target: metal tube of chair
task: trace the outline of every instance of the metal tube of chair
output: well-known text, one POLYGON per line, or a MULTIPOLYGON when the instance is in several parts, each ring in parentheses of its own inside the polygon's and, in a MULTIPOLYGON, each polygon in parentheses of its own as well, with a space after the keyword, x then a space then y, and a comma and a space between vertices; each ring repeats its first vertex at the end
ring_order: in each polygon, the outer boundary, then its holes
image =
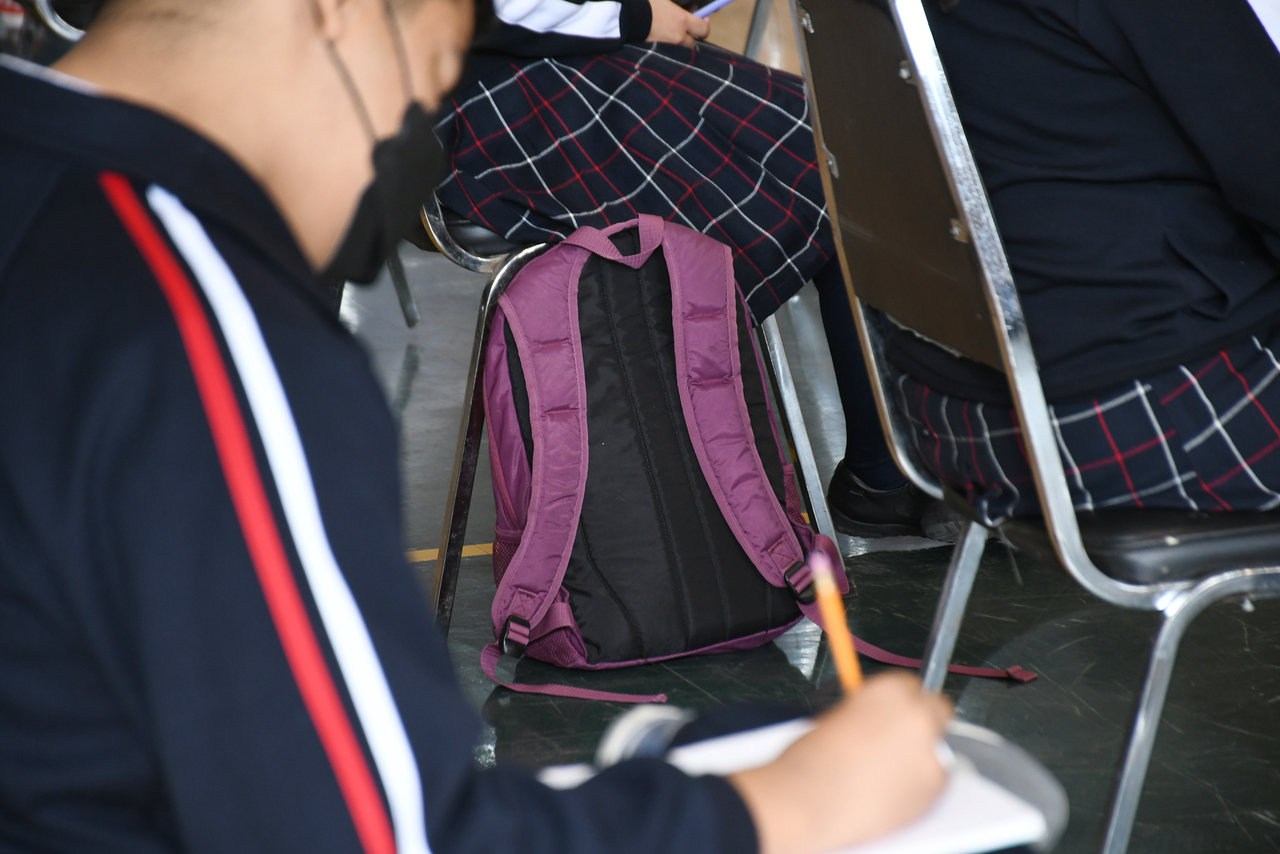
POLYGON ((509 258, 503 255, 486 257, 476 255, 459 245, 449 232, 444 220, 441 208, 433 192, 420 208, 420 218, 428 236, 438 251, 455 264, 474 272, 496 275, 509 258))
POLYGON ((968 601, 989 533, 985 527, 976 522, 969 522, 955 549, 933 623, 925 654, 922 676, 924 691, 939 693, 943 687, 968 601))
POLYGON ((773 0, 756 0, 746 42, 743 53, 749 59, 758 60, 769 18, 773 0))
POLYGON ((397 247, 387 259, 388 271, 397 295, 406 325, 411 328, 417 325, 420 321, 420 314, 414 297, 409 287, 405 270, 397 247))
POLYGON ((1248 594, 1263 598, 1274 598, 1280 594, 1280 568, 1234 570, 1209 577, 1189 590, 1171 594, 1162 607, 1164 618, 1153 646, 1125 757, 1119 773, 1102 850, 1103 854, 1123 854, 1127 848, 1151 757, 1180 643, 1188 627, 1211 604, 1236 595, 1248 594))
POLYGON ((490 324, 499 299, 523 266, 546 250, 546 244, 537 244, 505 258, 486 286, 482 296, 467 383, 463 393, 462 418, 453 471, 445 507, 445 514, 433 585, 431 602, 437 624, 442 634, 447 635, 450 623, 480 449, 484 418, 481 393, 482 369, 490 324))
POLYGON ((1126 607, 1150 609, 1166 592, 1190 586, 1186 584, 1144 585, 1126 584, 1108 576, 1093 563, 1083 545, 1063 466, 1044 395, 1025 317, 978 167, 970 149, 921 0, 891 0, 890 8, 911 65, 907 69, 917 90, 963 229, 974 250, 983 282, 985 301, 1017 414, 1049 535, 1061 564, 1080 585, 1103 600, 1126 607))
POLYGON ((484 417, 479 385, 482 380, 482 362, 489 323, 495 299, 489 299, 495 283, 490 283, 482 300, 474 346, 463 401, 461 425, 446 508, 432 591, 432 604, 436 622, 442 634, 448 633, 478 461, 484 417))
POLYGON ((819 532, 836 542, 836 533, 820 477, 787 357, 775 316, 770 316, 761 325, 764 336, 766 353, 775 379, 783 412, 796 453, 813 521, 819 532))
POLYGON ((1169 686, 1179 645, 1186 627, 1186 621, 1166 615, 1154 644, 1124 760, 1120 770, 1102 850, 1103 854, 1123 854, 1127 849, 1169 686))
POLYGON ((85 35, 85 31, 71 25, 53 8, 52 0, 35 0, 35 8, 39 17, 54 34, 67 41, 77 42, 85 35))

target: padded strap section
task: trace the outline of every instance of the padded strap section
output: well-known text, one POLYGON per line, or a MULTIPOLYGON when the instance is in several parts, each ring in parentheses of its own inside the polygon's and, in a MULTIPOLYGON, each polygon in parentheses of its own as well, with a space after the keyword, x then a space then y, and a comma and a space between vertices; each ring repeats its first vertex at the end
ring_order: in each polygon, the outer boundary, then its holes
POLYGON ((524 447, 513 399, 511 376, 507 369, 507 347, 504 332, 506 323, 500 306, 494 313, 482 374, 484 391, 482 401, 491 459, 498 464, 491 466, 496 509, 496 529, 511 533, 523 531, 526 522, 530 485, 530 465, 524 447))
POLYGON ((654 215, 641 214, 638 219, 614 225, 602 230, 586 226, 579 228, 565 240, 565 244, 578 246, 609 260, 620 263, 637 270, 644 264, 663 241, 665 223, 663 219, 654 215), (637 254, 624 256, 608 238, 613 234, 639 225, 640 250, 637 254))
POLYGON ((735 303, 737 292, 729 247, 690 229, 666 228, 662 239, 671 280, 677 381, 686 424, 701 467, 719 507, 738 540, 764 578, 777 588, 785 585, 784 573, 804 557, 797 535, 774 494, 755 446, 754 436, 743 393, 735 303))
POLYGON ((498 301, 517 348, 526 381, 533 449, 527 522, 520 544, 495 594, 491 614, 497 632, 511 615, 519 616, 535 627, 542 621, 560 587, 573 545, 585 488, 588 461, 585 378, 578 326, 577 288, 580 272, 589 254, 572 248, 552 250, 529 263, 498 301))

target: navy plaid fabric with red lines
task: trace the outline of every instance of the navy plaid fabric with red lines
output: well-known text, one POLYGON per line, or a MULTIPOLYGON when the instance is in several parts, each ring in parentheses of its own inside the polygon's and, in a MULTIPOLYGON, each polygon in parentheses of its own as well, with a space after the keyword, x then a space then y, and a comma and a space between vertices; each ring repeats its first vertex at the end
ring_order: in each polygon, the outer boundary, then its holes
MULTIPOLYGON (((1127 506, 1214 510, 1269 510, 1280 506, 1280 376, 1280 328, 1214 354, 1133 382, 1096 398, 1049 407, 1074 504, 1080 510, 1127 506)), ((1016 418, 1011 409, 948 397, 903 374, 897 383, 900 399, 911 419, 915 444, 927 464, 946 482, 963 491, 988 522, 1040 512, 1016 418)))
POLYGON ((444 206, 521 244, 565 237, 579 226, 605 227, 647 212, 692 227, 728 244, 735 252, 735 274, 757 321, 769 315, 818 271, 834 253, 802 80, 716 48, 649 44, 627 46, 606 54, 516 62, 467 86, 455 100, 455 109, 436 127, 457 171, 437 191, 444 206))

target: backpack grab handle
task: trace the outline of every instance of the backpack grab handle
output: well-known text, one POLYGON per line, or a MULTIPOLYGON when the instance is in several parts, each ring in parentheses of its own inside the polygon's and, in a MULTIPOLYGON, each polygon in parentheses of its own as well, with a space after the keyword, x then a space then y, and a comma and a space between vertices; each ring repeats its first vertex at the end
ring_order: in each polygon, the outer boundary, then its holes
POLYGON ((635 220, 614 225, 602 230, 587 226, 580 227, 565 240, 566 244, 578 246, 609 260, 621 263, 633 269, 639 269, 662 243, 665 221, 660 217, 642 213, 638 218, 638 224, 640 243, 640 251, 633 255, 624 256, 608 238, 613 234, 637 226, 635 220))

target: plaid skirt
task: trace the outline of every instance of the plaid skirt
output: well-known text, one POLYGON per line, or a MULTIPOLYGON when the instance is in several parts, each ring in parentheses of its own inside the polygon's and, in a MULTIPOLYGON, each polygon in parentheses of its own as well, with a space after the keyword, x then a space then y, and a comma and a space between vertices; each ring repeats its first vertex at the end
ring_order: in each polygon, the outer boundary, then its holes
POLYGON ((737 280, 757 322, 773 312, 835 255, 802 80, 712 46, 629 45, 605 54, 496 63, 460 92, 436 129, 456 171, 437 189, 442 205, 521 244, 560 239, 582 225, 601 227, 635 218, 640 213, 660 216, 710 235, 733 248, 737 280))
MULTIPOLYGON (((1050 414, 1073 501, 1078 511, 1123 506, 1175 508, 1210 511, 1275 509, 1280 501, 1280 393, 1279 332, 1280 327, 1209 356, 1133 382, 1092 399, 1050 406, 1050 414)), ((896 383, 899 400, 910 418, 914 443, 924 462, 945 482, 963 492, 988 522, 1039 513, 1039 504, 1016 417, 1011 409, 948 397, 902 374, 896 383)))

